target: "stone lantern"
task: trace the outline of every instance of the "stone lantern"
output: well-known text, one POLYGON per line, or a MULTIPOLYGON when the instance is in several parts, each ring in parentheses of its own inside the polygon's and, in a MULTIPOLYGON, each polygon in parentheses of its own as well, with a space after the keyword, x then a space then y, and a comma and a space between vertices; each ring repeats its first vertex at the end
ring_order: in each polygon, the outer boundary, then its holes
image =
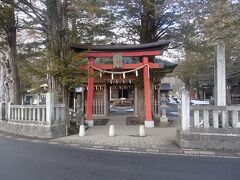
POLYGON ((166 111, 167 105, 166 106, 167 99, 165 94, 162 94, 161 97, 161 107, 162 115, 160 119, 160 125, 163 126, 168 126, 169 124, 168 119, 166 115, 166 111))

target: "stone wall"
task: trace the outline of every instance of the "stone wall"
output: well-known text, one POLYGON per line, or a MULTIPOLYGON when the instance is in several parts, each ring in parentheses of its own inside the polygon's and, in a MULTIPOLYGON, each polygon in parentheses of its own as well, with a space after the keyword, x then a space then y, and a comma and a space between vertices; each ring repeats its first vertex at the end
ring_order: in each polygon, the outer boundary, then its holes
POLYGON ((181 130, 178 131, 177 136, 177 141, 179 146, 183 148, 209 149, 216 150, 223 150, 240 151, 240 125, 239 118, 240 106, 222 106, 204 105, 200 105, 190 106, 189 92, 183 90, 182 94, 181 117, 181 130))
POLYGON ((20 123, 3 121, 0 121, 0 131, 1 131, 18 135, 26 136, 30 137, 34 137, 46 139, 56 138, 61 137, 66 135, 66 130, 65 125, 64 123, 55 125, 45 125, 20 123))
POLYGON ((222 150, 235 151, 239 151, 240 149, 240 129, 220 129, 208 128, 210 129, 202 128, 191 128, 187 131, 178 130, 177 135, 177 142, 180 147, 185 148, 186 148, 206 149, 211 150, 222 150))
POLYGON ((55 104, 54 97, 54 93, 46 93, 46 105, 16 105, 4 104, 0 103, 0 131, 3 131, 9 133, 26 136, 30 137, 34 137, 47 139, 61 137, 66 135, 65 116, 65 110, 63 104, 55 104), (6 108, 8 110, 5 112, 6 108))

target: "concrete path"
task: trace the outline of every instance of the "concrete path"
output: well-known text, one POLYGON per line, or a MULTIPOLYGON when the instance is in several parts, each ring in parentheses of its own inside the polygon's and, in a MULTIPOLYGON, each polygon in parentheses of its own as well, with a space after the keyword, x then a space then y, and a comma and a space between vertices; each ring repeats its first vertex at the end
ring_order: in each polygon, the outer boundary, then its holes
POLYGON ((175 144, 176 128, 161 128, 145 129, 146 133, 146 137, 138 137, 139 126, 127 126, 115 125, 116 136, 112 137, 108 137, 109 126, 96 126, 87 130, 85 137, 79 137, 78 135, 74 135, 66 137, 55 139, 58 141, 72 143, 76 143, 86 145, 108 146, 123 147, 128 149, 135 148, 144 148, 144 149, 148 148, 152 149, 167 148, 178 148, 175 144))
POLYGON ((127 115, 121 114, 119 115, 112 115, 107 125, 103 126, 94 126, 93 128, 89 128, 86 132, 86 137, 80 137, 77 135, 70 136, 57 139, 58 141, 72 143, 76 143, 85 145, 102 146, 100 147, 108 146, 121 147, 124 149, 130 149, 134 148, 143 149, 152 149, 167 148, 171 148, 178 149, 175 142, 176 134, 177 127, 161 128, 145 128, 146 137, 139 137, 139 125, 132 125, 126 126, 126 119, 127 115), (112 137, 108 137, 109 129, 110 124, 115 126, 115 132, 116 136, 112 137))

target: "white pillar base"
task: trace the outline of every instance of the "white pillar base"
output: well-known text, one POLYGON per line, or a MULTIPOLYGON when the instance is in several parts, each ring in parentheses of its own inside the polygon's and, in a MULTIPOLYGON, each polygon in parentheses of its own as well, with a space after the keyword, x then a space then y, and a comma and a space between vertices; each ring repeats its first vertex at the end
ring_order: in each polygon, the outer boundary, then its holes
POLYGON ((114 125, 110 125, 109 130, 109 136, 111 137, 115 136, 115 130, 114 125))
POLYGON ((80 125, 79 131, 79 135, 80 137, 84 137, 85 135, 85 129, 84 125, 80 125))
POLYGON ((148 120, 144 121, 144 123, 145 127, 149 128, 153 128, 154 126, 154 121, 146 121, 148 120))
POLYGON ((144 125, 140 125, 139 132, 139 136, 141 137, 145 137, 146 136, 145 132, 144 125))
POLYGON ((88 127, 93 127, 94 125, 94 121, 92 120, 86 120, 86 122, 88 125, 88 127))

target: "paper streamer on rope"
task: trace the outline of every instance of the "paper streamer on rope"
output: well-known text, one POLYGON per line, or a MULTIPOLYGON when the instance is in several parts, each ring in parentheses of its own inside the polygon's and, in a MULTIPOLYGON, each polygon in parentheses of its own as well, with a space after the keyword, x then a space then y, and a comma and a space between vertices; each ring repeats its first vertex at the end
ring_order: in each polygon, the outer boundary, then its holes
POLYGON ((122 72, 116 72, 103 70, 93 66, 89 65, 88 68, 91 67, 96 70, 100 71, 102 73, 106 73, 111 74, 112 79, 114 79, 114 74, 120 74, 118 75, 124 74, 131 73, 135 71, 136 76, 138 76, 138 71, 137 70, 144 68, 146 65, 148 68, 148 79, 150 76, 149 77, 150 73, 149 70, 149 66, 150 65, 146 64, 144 65, 143 65, 135 69, 122 72))

